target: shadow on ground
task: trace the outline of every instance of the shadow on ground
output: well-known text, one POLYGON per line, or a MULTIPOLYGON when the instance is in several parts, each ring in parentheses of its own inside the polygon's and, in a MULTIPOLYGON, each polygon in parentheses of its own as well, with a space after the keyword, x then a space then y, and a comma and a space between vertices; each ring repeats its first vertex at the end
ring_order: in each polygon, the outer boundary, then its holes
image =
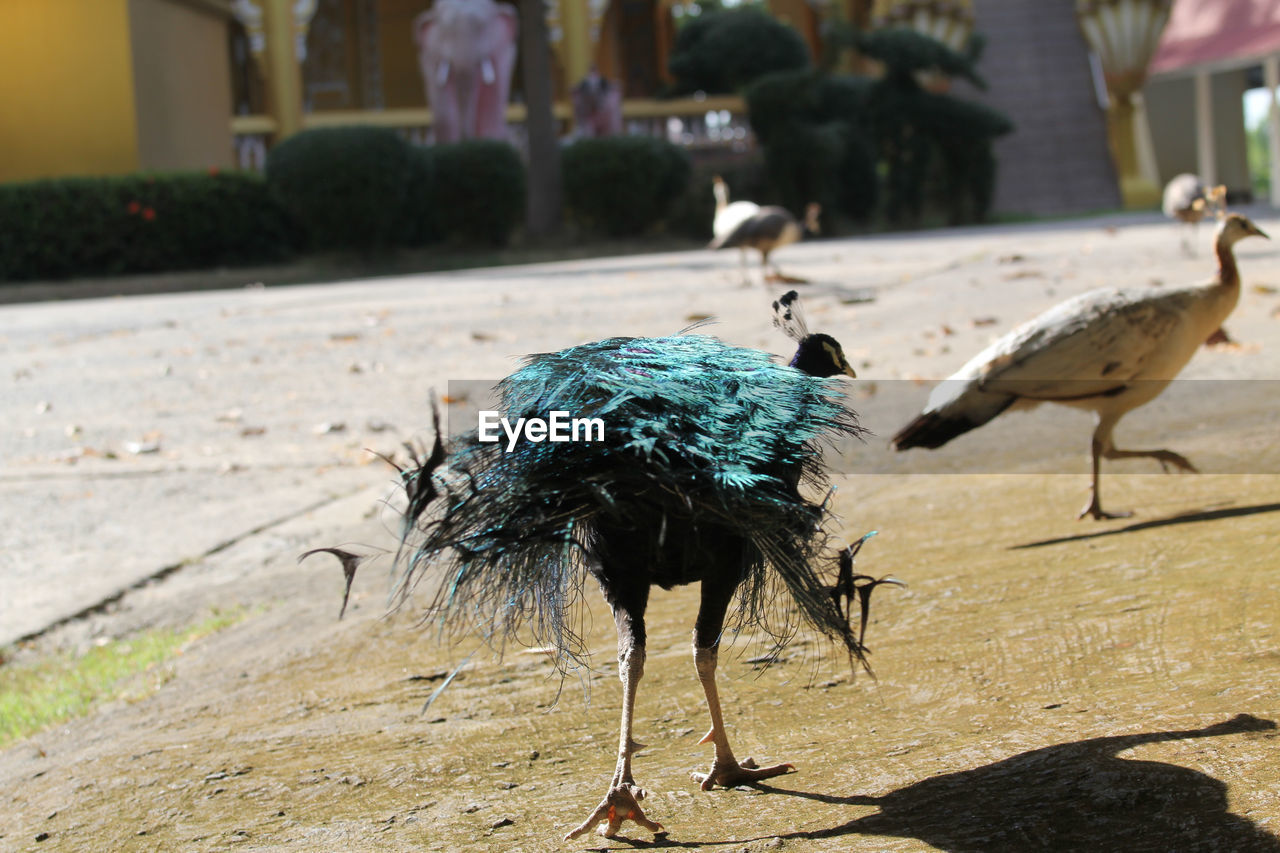
MULTIPOLYGON (((970 770, 932 777, 881 796, 835 796, 758 784, 766 792, 834 804, 878 807, 880 812, 825 829, 782 834, 782 839, 825 839, 856 836, 913 838, 952 853, 1049 850, 1135 851, 1215 850, 1280 852, 1280 840, 1252 822, 1228 811, 1227 784, 1201 772, 1174 764, 1118 757, 1122 751, 1153 743, 1276 730, 1275 722, 1240 714, 1224 722, 1199 729, 1165 731, 1090 739, 1042 748, 970 770)), ((708 848, 724 845, 734 846, 758 839, 709 842, 658 838, 652 842, 628 841, 634 847, 708 848)))
POLYGON ((1134 523, 1122 527, 1093 532, 1042 540, 1011 546, 1011 550, 1026 549, 1086 540, 1168 526, 1226 519, 1264 513, 1280 511, 1280 503, 1269 503, 1242 507, 1232 507, 1194 511, 1166 518, 1134 523))

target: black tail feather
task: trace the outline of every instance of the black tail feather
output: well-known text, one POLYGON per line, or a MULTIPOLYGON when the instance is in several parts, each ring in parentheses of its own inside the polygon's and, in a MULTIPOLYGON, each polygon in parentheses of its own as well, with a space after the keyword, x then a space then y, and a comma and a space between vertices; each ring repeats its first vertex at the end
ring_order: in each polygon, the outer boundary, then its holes
POLYGON ((988 408, 975 417, 968 413, 961 415, 946 415, 939 411, 927 411, 919 415, 899 431, 891 440, 891 446, 898 451, 919 447, 929 449, 939 448, 958 436, 985 424, 1012 405, 1017 398, 1010 395, 1000 406, 988 408))

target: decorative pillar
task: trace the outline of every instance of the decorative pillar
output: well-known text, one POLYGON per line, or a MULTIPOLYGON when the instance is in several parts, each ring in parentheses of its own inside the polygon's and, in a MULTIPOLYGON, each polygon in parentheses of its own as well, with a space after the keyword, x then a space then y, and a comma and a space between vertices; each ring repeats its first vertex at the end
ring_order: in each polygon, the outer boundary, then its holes
POLYGON ((563 34, 559 53, 563 64, 566 85, 571 88, 585 77, 592 63, 592 49, 594 41, 591 37, 588 4, 587 0, 559 0, 559 25, 563 34))
POLYGON ((1194 80, 1196 135, 1197 169, 1201 181, 1207 186, 1217 186, 1213 109, 1211 93, 1211 75, 1205 71, 1196 72, 1194 80))
POLYGON ((276 139, 280 140, 302 129, 303 99, 301 63, 305 57, 307 31, 317 6, 317 0, 233 0, 233 11, 249 33, 251 52, 263 69, 268 91, 269 108, 276 123, 276 139))
POLYGON ((1110 103, 1108 109, 1108 129, 1112 152, 1120 182, 1120 190, 1126 207, 1143 208, 1159 204, 1161 190, 1150 177, 1143 174, 1142 161, 1137 147, 1138 137, 1134 129, 1146 123, 1141 98, 1136 98, 1146 80, 1148 64, 1158 45, 1172 6, 1172 0, 1076 0, 1077 19, 1086 41, 1101 63, 1110 103))
POLYGON ((1270 98, 1268 116, 1269 138, 1270 187, 1270 202, 1273 207, 1280 207, 1280 104, 1277 99, 1277 87, 1280 87, 1280 55, 1271 55, 1264 60, 1264 72, 1265 84, 1269 91, 1270 98))

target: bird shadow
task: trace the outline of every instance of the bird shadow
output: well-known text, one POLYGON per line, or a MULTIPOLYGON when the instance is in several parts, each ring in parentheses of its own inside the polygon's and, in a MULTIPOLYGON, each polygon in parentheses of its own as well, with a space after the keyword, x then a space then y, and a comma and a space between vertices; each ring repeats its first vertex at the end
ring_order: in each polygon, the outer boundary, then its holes
POLYGON ((708 841, 676 840, 661 834, 652 841, 614 838, 636 848, 710 848, 771 840, 840 838, 853 835, 911 838, 952 853, 1046 850, 1135 851, 1215 850, 1280 852, 1280 839, 1251 821, 1228 811, 1227 784, 1200 771, 1164 762, 1119 757, 1120 752, 1146 744, 1276 730, 1275 722, 1247 715, 1202 728, 1094 738, 1041 748, 973 769, 931 777, 880 796, 834 796, 757 783, 754 787, 766 792, 836 805, 875 806, 880 811, 826 828, 743 839, 708 841))
POLYGON ((1280 511, 1280 503, 1269 503, 1249 506, 1187 512, 1165 518, 1133 523, 1123 527, 1047 539, 1009 546, 1009 550, 1020 550, 1094 539, 1109 536, 1175 525, 1209 521, 1280 511))

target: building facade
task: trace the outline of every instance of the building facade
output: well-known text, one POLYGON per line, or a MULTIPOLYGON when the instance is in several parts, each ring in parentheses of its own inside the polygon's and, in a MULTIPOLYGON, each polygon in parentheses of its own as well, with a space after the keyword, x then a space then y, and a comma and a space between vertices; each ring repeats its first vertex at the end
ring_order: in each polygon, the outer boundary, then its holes
MULTIPOLYGON (((432 123, 413 35, 414 21, 433 0, 4 0, 0 48, 0 180, 160 169, 261 166, 273 141, 308 127, 361 123, 395 127, 414 141, 430 142, 432 123)), ((1137 123, 1138 160, 1124 154, 1132 144, 1117 138, 1116 84, 1125 77, 1097 59, 1083 16, 1113 7, 1169 7, 1169 0, 765 0, 762 7, 800 32, 817 60, 825 23, 913 27, 963 49, 972 31, 984 35, 987 47, 978 68, 990 86, 961 93, 999 108, 1014 120, 1016 131, 996 142, 1000 172, 996 210, 1053 215, 1111 208, 1133 198, 1133 185, 1153 185, 1204 160, 1204 140, 1180 130, 1199 97, 1215 105, 1216 176, 1230 185, 1249 186, 1237 149, 1242 143, 1239 94, 1252 72, 1241 66, 1217 70, 1206 94, 1180 69, 1162 69, 1145 89, 1145 113, 1137 123)), ((573 131, 568 91, 593 68, 621 85, 626 132, 664 134, 691 145, 750 146, 743 105, 738 97, 664 99, 668 61, 681 20, 697 12, 696 0, 556 0, 543 4, 550 40, 555 111, 564 133, 573 131)), ((523 129, 522 83, 518 62, 507 117, 517 144, 523 129)))

